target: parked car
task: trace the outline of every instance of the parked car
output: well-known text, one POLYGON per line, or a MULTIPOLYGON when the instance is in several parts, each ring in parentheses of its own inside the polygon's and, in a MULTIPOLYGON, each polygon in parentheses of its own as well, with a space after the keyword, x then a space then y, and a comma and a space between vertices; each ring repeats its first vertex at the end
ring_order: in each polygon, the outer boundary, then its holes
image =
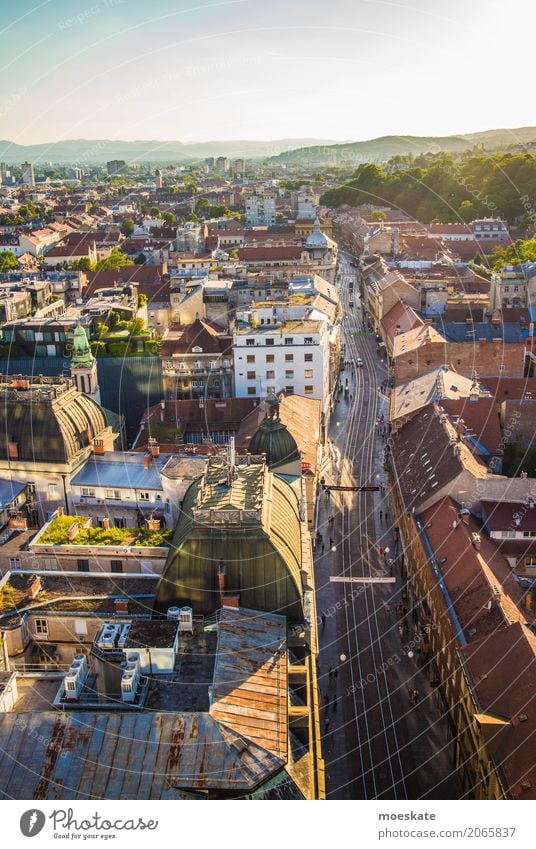
POLYGON ((356 366, 359 367, 363 367, 364 363, 363 364, 363 360, 359 355, 356 359, 356 366))

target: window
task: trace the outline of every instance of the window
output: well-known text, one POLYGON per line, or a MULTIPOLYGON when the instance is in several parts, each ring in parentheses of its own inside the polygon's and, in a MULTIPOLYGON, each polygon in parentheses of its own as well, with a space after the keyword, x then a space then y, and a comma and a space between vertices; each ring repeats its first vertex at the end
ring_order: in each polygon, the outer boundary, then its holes
POLYGON ((305 337, 304 340, 304 344, 313 344, 313 338, 311 337, 305 337))
POLYGON ((50 483, 48 487, 48 492, 49 498, 57 498, 58 494, 58 485, 54 483, 50 483))
POLYGON ((79 572, 88 572, 90 571, 89 564, 89 560, 87 559, 78 559, 77 562, 77 568, 79 572))
POLYGON ((313 394, 313 392, 314 390, 312 385, 305 385, 304 390, 305 394, 313 394))
POLYGON ((9 559, 10 569, 19 569, 21 566, 21 559, 18 557, 10 557, 9 559))
POLYGON ((505 530, 501 532, 501 536, 504 538, 515 538, 516 534, 517 533, 513 530, 505 530))
POLYGON ((256 388, 254 387, 248 387, 248 395, 252 395, 255 396, 256 394, 256 388))
POLYGON ((52 570, 56 570, 58 568, 56 558, 52 557, 43 557, 41 561, 44 569, 52 570))
POLYGON ((266 373, 266 379, 275 379, 275 371, 273 370, 267 370, 266 373))
POLYGON ((265 344, 268 346, 273 346, 274 344, 274 339, 272 338, 268 338, 265 340, 265 344))
POLYGON ((255 363, 255 355, 248 355, 246 358, 247 363, 251 364, 254 363, 255 363))
POLYGON ((313 357, 312 353, 305 353, 304 356, 304 361, 307 362, 311 362, 313 361, 313 357))
POLYGON ((293 337, 285 337, 285 341, 284 339, 286 345, 292 345, 293 343, 293 337))
POLYGON ((294 378, 294 370, 286 370, 285 372, 285 376, 287 379, 291 379, 294 378))
POLYGON ((150 499, 150 493, 148 492, 140 492, 139 495, 140 500, 145 501, 149 501, 150 499))
POLYGON ((285 387, 285 392, 288 394, 294 394, 294 386, 290 385, 285 387))
POLYGON ((119 500, 121 497, 121 492, 118 490, 111 490, 107 489, 105 492, 107 500, 108 499, 112 499, 119 500))
POLYGON ((256 378, 256 372, 254 371, 248 371, 247 374, 247 379, 250 380, 255 380, 256 378))
POLYGON ((119 528, 125 528, 126 526, 126 522, 125 518, 121 517, 115 517, 114 520, 114 527, 119 528))
POLYGON ((246 341, 246 345, 249 346, 254 346, 255 342, 255 340, 253 339, 247 339, 246 341))
POLYGON ((275 355, 271 354, 267 354, 266 357, 266 362, 269 363, 274 363, 275 359, 275 355))
POLYGON ((536 537, 536 531, 524 531, 523 534, 524 537, 536 537))
POLYGON ((44 636, 48 636, 48 620, 44 619, 35 619, 35 631, 37 635, 44 636))
POLYGON ((304 372, 304 378, 313 378, 313 369, 305 369, 304 372))
POLYGON ((122 560, 111 560, 110 564, 111 566, 111 572, 114 573, 119 573, 123 572, 123 567, 122 560))
POLYGON ((285 357, 285 361, 288 362, 293 362, 294 360, 294 355, 292 354, 286 354, 285 357))
POLYGON ((87 497, 95 497, 95 489, 86 487, 82 487, 81 492, 82 496, 87 497))

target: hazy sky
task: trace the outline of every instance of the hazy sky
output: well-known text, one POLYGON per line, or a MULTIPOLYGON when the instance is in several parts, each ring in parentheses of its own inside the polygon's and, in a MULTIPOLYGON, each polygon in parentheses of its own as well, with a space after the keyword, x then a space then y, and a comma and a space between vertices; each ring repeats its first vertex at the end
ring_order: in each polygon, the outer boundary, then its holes
POLYGON ((410 0, 406 2, 376 0, 188 0, 3 0, 1 21, 0 138, 26 144, 72 138, 159 139, 197 140, 308 137, 357 140, 388 134, 437 135, 534 124, 533 59, 530 44, 532 9, 530 0, 410 0))

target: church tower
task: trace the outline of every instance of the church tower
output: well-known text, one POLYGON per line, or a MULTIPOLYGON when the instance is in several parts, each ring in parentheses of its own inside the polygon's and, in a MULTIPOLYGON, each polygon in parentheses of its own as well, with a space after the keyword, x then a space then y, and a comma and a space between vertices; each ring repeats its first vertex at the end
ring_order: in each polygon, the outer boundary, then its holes
POLYGON ((79 391, 91 397, 98 403, 100 403, 100 390, 98 384, 97 368, 96 359, 91 351, 88 339, 84 327, 80 324, 74 329, 73 340, 73 350, 71 360, 71 374, 74 378, 76 382, 76 386, 79 391))

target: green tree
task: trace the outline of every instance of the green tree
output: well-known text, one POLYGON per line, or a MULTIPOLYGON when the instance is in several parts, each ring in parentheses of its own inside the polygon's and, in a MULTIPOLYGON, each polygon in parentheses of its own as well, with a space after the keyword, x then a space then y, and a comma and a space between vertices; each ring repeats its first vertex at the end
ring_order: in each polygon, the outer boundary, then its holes
POLYGON ((0 272, 3 272, 18 269, 18 261, 16 255, 12 251, 8 250, 2 250, 0 253, 0 272))
POLYGON ((109 256, 97 263, 96 268, 98 270, 116 270, 121 267, 126 266, 130 266, 134 264, 133 260, 126 256, 126 254, 118 247, 114 247, 109 256))
POLYGON ((152 206, 150 209, 150 213, 149 213, 151 218, 160 218, 161 214, 159 208, 156 206, 152 206))
POLYGON ((94 266, 90 261, 89 257, 81 257, 81 258, 72 262, 71 266, 73 270, 79 270, 85 272, 89 272, 94 270, 94 266))
POLYGON ((138 265, 145 264, 146 260, 146 255, 142 252, 141 252, 134 258, 134 263, 138 265))
POLYGON ((144 293, 140 293, 139 295, 138 293, 138 308, 142 308, 147 305, 148 301, 148 297, 144 293))
POLYGON ((121 231, 127 238, 133 233, 135 226, 134 220, 130 217, 126 217, 121 224, 121 231))
POLYGON ((382 210, 375 210, 372 214, 371 218, 375 221, 384 221, 388 218, 387 217, 386 213, 382 210))
POLYGON ((177 217, 172 213, 168 211, 167 211, 162 214, 162 220, 163 220, 168 223, 176 223, 177 221, 177 217))

